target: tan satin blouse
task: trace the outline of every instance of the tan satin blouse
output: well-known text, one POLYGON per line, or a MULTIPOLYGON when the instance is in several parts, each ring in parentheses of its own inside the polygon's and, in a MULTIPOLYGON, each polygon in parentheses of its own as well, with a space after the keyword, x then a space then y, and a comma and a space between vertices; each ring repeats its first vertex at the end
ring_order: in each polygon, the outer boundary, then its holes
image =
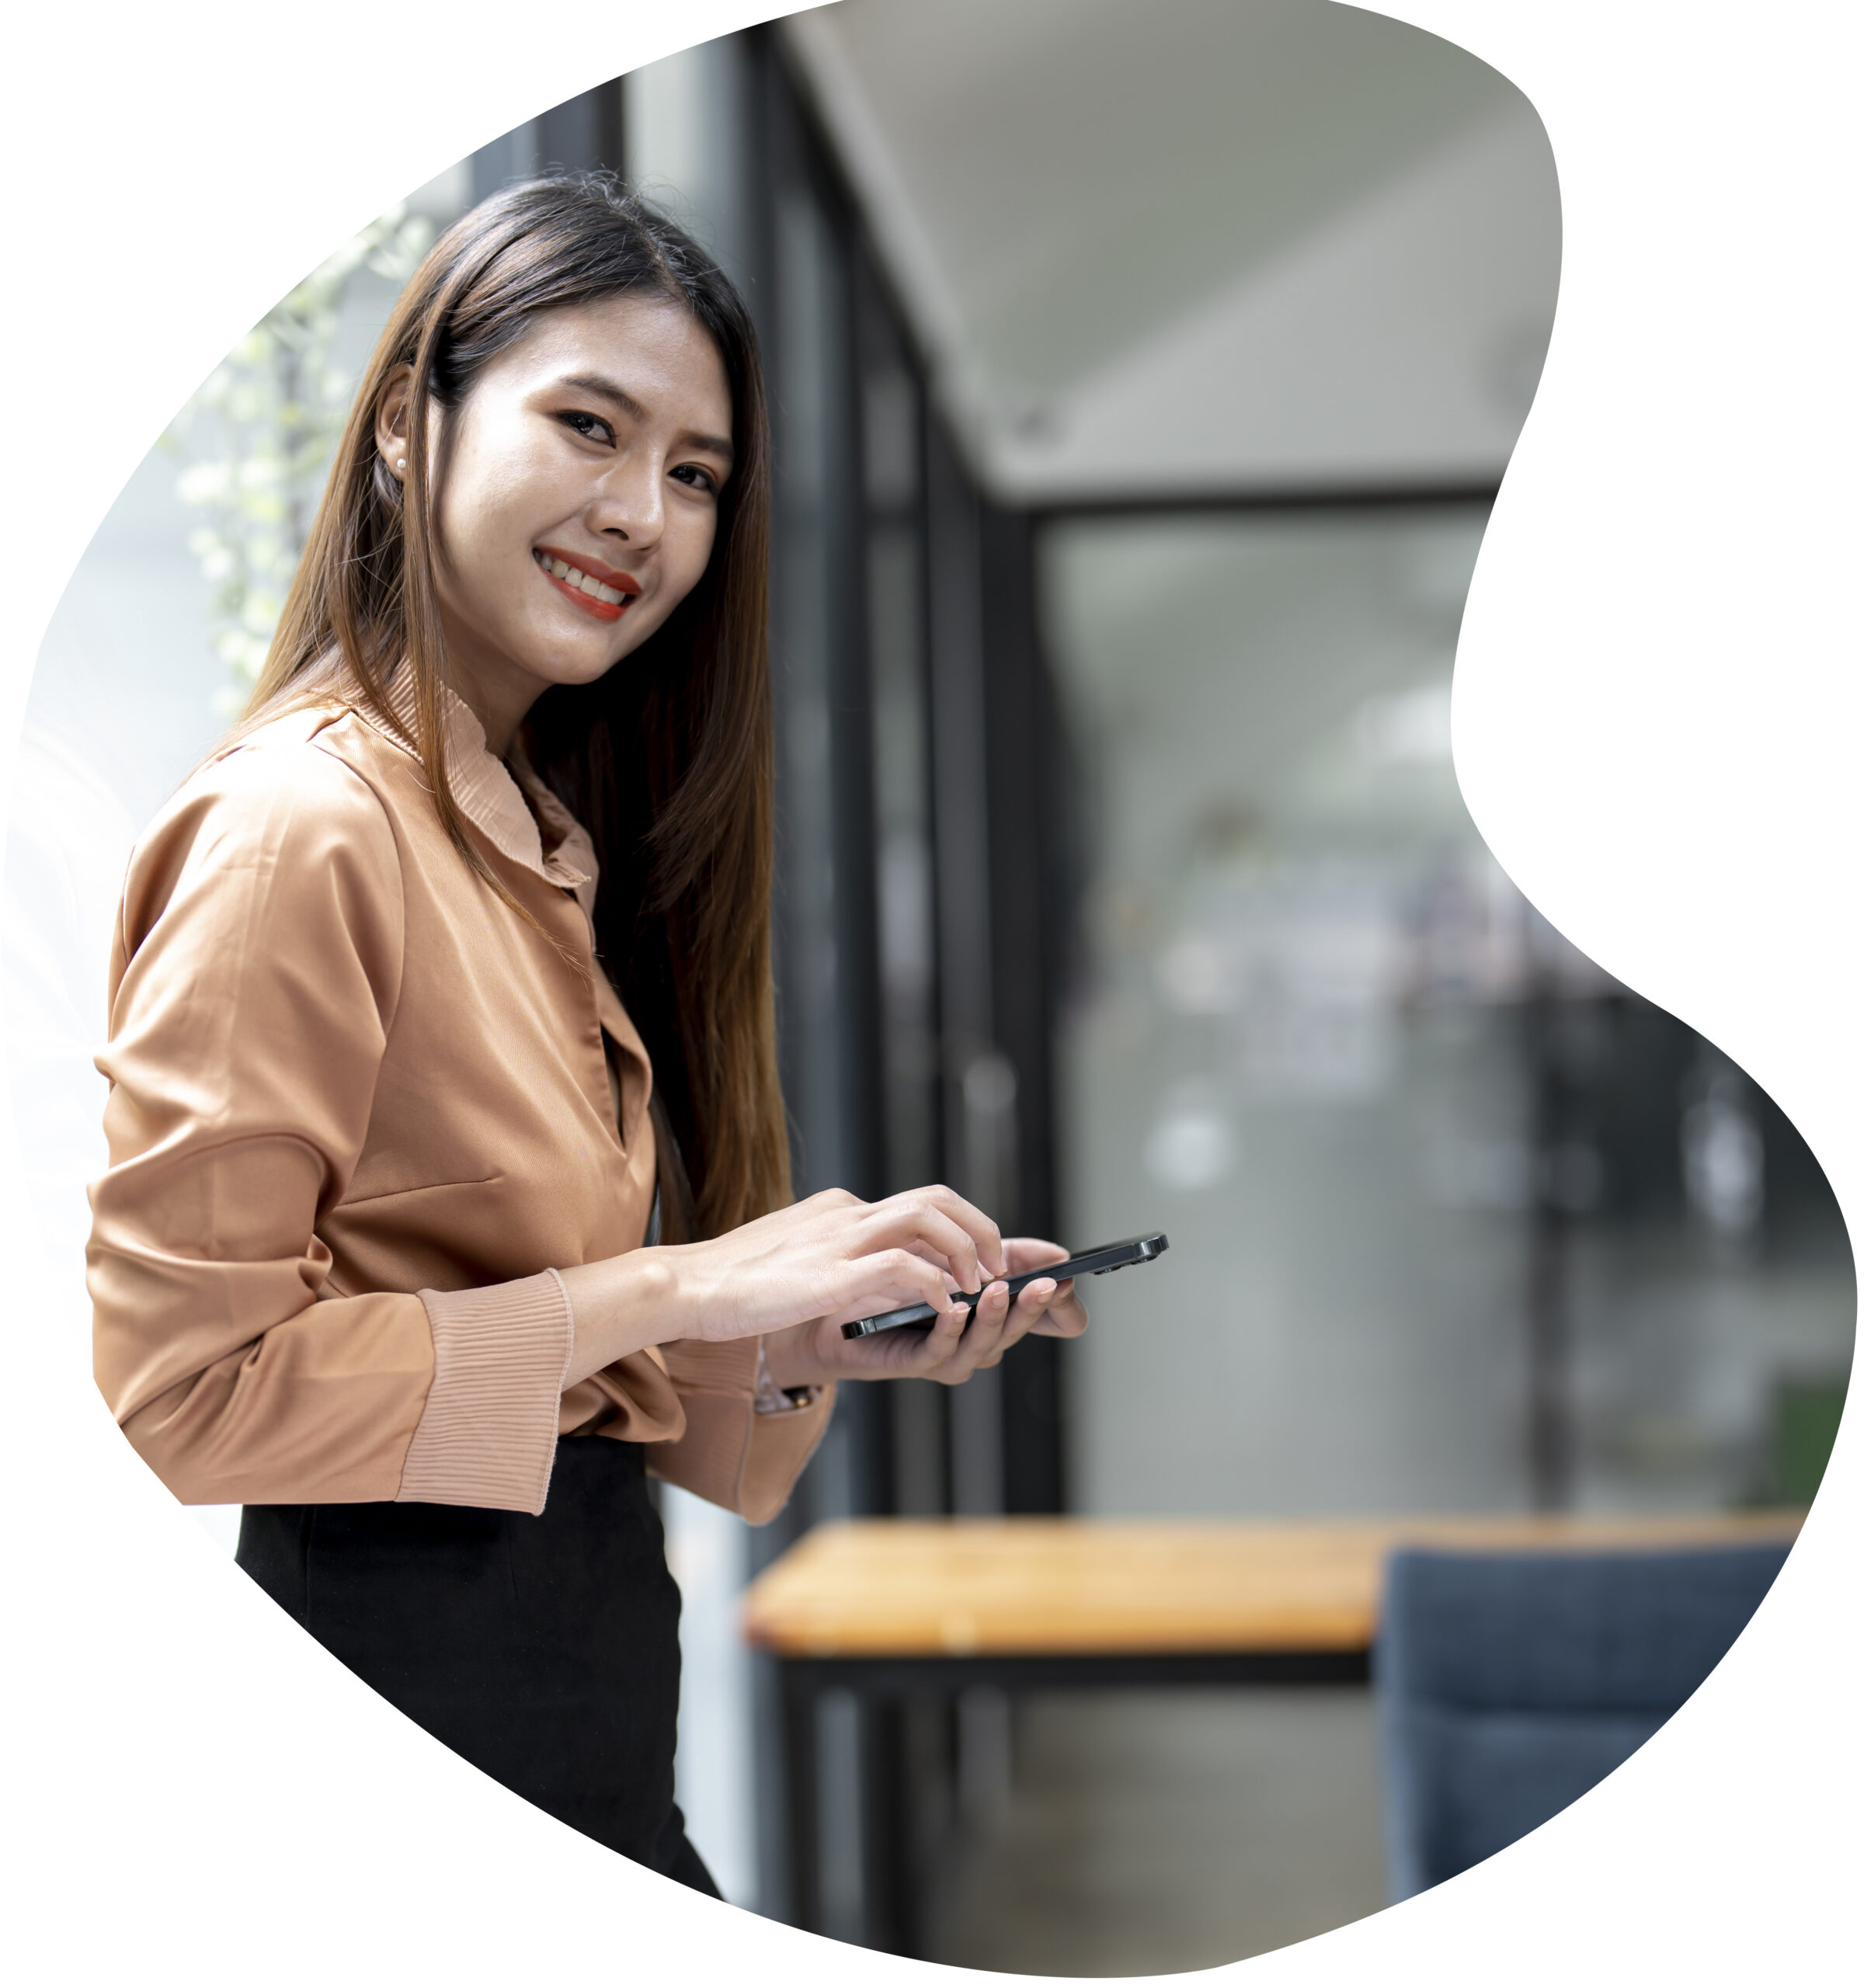
POLYGON ((446 742, 450 783, 481 854, 544 930, 527 927, 468 869, 437 821, 416 756, 360 699, 333 686, 329 704, 270 722, 196 770, 144 835, 130 862, 112 954, 106 1173, 93 1186, 89 1268, 97 1382, 131 1443, 184 1502, 297 1503, 402 1500, 541 1511, 558 1437, 607 1437, 648 1443, 655 1473, 756 1521, 774 1515, 826 1424, 833 1391, 787 1413, 757 1413, 758 1342, 677 1343, 635 1354, 565 1390, 572 1317, 558 1270, 641 1246, 656 1183, 649 1059, 622 1005, 591 955, 596 860, 588 835, 534 776, 494 758, 471 711, 449 698, 446 742), (544 932, 592 968, 579 975, 544 932))

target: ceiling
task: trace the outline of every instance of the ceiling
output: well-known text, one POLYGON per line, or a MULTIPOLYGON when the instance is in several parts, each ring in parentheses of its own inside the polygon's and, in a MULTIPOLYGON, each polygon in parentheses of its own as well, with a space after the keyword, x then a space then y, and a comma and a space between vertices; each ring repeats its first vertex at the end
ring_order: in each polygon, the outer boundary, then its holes
POLYGON ((1559 200, 1552 158, 1538 117, 1514 86, 1463 50, 1381 16, 1320 0, 843 0, 784 24, 934 367, 941 395, 988 485, 1021 501, 1489 481, 1500 474, 1525 414, 1552 324, 1559 260, 1559 200))

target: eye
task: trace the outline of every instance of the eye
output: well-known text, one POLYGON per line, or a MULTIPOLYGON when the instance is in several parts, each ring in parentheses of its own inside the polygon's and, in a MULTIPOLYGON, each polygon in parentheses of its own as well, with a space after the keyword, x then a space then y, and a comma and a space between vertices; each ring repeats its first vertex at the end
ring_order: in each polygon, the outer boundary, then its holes
POLYGON ((610 424, 601 418, 584 410, 570 410, 560 414, 555 419, 582 438, 611 445, 615 442, 615 433, 610 424))
POLYGON ((711 471, 697 464, 686 464, 675 467, 669 474, 675 478, 690 483, 692 487, 703 492, 717 495, 720 487, 719 481, 711 471))

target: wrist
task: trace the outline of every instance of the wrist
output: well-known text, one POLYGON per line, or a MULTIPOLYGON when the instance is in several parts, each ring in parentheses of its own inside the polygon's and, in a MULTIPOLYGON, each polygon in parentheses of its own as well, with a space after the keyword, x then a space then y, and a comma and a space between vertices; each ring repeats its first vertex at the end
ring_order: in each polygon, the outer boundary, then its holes
POLYGON ((564 1383, 568 1386, 638 1351, 688 1336, 693 1314, 677 1249, 642 1248, 558 1272, 572 1310, 572 1343, 564 1383))

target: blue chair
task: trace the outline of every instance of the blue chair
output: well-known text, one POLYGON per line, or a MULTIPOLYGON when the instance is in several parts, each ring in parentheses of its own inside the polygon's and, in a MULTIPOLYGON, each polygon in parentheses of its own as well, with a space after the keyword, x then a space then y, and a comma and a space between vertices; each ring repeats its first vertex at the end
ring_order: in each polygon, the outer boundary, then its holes
POLYGON ((1389 1882, 1394 1900, 1427 1889, 1486 1858, 1557 1813, 1622 1764, 1684 1703, 1727 1652, 1771 1586, 1789 1548, 1783 1543, 1650 1552, 1482 1554, 1403 1550, 1389 1557, 1374 1658, 1389 1882))

